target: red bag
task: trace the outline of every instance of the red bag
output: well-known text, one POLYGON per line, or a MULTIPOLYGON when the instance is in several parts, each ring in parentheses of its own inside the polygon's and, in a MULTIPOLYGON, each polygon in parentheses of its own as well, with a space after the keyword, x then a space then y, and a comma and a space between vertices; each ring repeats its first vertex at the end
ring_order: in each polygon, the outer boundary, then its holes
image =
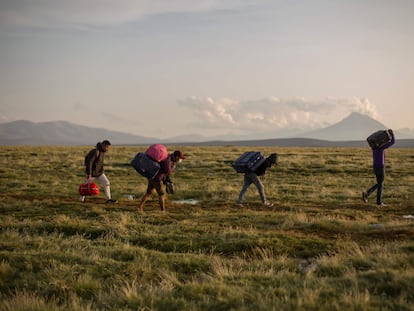
POLYGON ((97 185, 93 182, 85 182, 79 186, 79 194, 83 196, 86 196, 99 195, 100 191, 97 185))
POLYGON ((159 144, 154 144, 149 147, 148 148, 145 152, 148 156, 157 162, 159 162, 163 161, 167 159, 168 155, 167 147, 165 145, 159 144))

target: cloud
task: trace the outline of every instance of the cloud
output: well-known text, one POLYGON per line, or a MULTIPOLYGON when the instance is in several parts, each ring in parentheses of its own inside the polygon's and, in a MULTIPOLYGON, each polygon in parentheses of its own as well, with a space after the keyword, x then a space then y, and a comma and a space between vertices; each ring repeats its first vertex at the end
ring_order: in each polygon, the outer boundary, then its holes
POLYGON ((12 120, 6 115, 4 115, 0 113, 0 123, 4 123, 9 122, 12 120))
POLYGON ((296 98, 284 99, 273 97, 258 100, 246 101, 239 101, 227 98, 216 100, 209 97, 203 98, 193 97, 189 97, 178 102, 180 106, 184 107, 193 113, 196 118, 195 125, 201 128, 234 130, 247 131, 262 131, 280 129, 311 129, 326 126, 334 123, 344 118, 352 112, 357 112, 368 115, 378 120, 378 114, 375 106, 368 99, 364 98, 341 99, 329 98, 318 100, 311 100, 303 98, 296 98))
POLYGON ((56 27, 97 26, 95 27, 122 24, 138 20, 148 16, 171 13, 182 13, 201 12, 225 9, 231 9, 249 5, 262 0, 201 0, 197 1, 189 0, 119 0, 115 1, 111 0, 41 0, 37 1, 29 0, 16 0, 10 1, 4 0, 0 0, 0 24, 7 25, 30 27, 56 27))

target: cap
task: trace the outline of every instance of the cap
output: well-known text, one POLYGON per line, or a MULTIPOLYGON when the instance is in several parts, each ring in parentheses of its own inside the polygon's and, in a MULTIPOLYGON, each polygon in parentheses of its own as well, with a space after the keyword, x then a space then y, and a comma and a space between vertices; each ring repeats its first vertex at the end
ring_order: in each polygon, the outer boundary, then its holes
POLYGON ((175 157, 179 157, 181 159, 185 159, 185 157, 182 151, 178 150, 176 150, 176 152, 175 150, 173 154, 175 157))
POLYGON ((110 146, 112 144, 108 141, 110 140, 104 140, 104 142, 103 140, 101 144, 102 144, 110 146))

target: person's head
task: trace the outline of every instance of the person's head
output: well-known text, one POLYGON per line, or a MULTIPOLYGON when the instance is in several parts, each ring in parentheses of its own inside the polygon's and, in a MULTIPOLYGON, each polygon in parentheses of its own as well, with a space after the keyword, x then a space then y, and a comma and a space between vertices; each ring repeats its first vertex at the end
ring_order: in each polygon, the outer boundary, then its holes
POLYGON ((110 144, 109 140, 104 140, 103 142, 102 140, 101 147, 102 145, 102 150, 105 152, 109 150, 109 146, 111 146, 111 142, 110 144))
POLYGON ((178 150, 175 150, 173 154, 173 158, 174 162, 181 162, 184 158, 185 160, 185 157, 182 151, 178 150))
POLYGON ((271 153, 267 159, 268 161, 271 165, 277 165, 278 157, 279 156, 275 153, 272 153, 272 155, 271 153))

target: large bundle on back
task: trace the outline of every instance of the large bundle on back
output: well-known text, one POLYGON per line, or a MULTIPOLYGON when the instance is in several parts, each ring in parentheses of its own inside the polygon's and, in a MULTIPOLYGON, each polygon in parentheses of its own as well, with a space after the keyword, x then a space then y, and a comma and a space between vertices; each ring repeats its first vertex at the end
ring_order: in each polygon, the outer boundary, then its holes
POLYGON ((232 167, 239 173, 246 173, 255 171, 261 164, 265 162, 265 159, 262 153, 260 152, 253 151, 249 151, 244 153, 236 160, 232 163, 232 167))
POLYGON ((168 155, 167 147, 165 145, 159 144, 154 144, 150 146, 149 146, 145 153, 146 154, 151 158, 157 162, 159 162, 163 161, 167 159, 168 155))
POLYGON ((142 152, 140 152, 136 154, 136 155, 131 161, 130 163, 138 173, 145 177, 152 179, 158 174, 160 168, 160 164, 152 159, 146 154, 142 152))
POLYGON ((158 173, 160 169, 160 163, 168 158, 168 151, 166 146, 161 144, 154 144, 149 146, 145 152, 140 152, 132 159, 130 163, 138 173, 147 178, 154 179, 158 173))
POLYGON ((372 149, 378 149, 382 147, 386 144, 391 141, 392 138, 390 133, 386 130, 380 130, 371 134, 367 139, 367 141, 369 145, 372 149))

